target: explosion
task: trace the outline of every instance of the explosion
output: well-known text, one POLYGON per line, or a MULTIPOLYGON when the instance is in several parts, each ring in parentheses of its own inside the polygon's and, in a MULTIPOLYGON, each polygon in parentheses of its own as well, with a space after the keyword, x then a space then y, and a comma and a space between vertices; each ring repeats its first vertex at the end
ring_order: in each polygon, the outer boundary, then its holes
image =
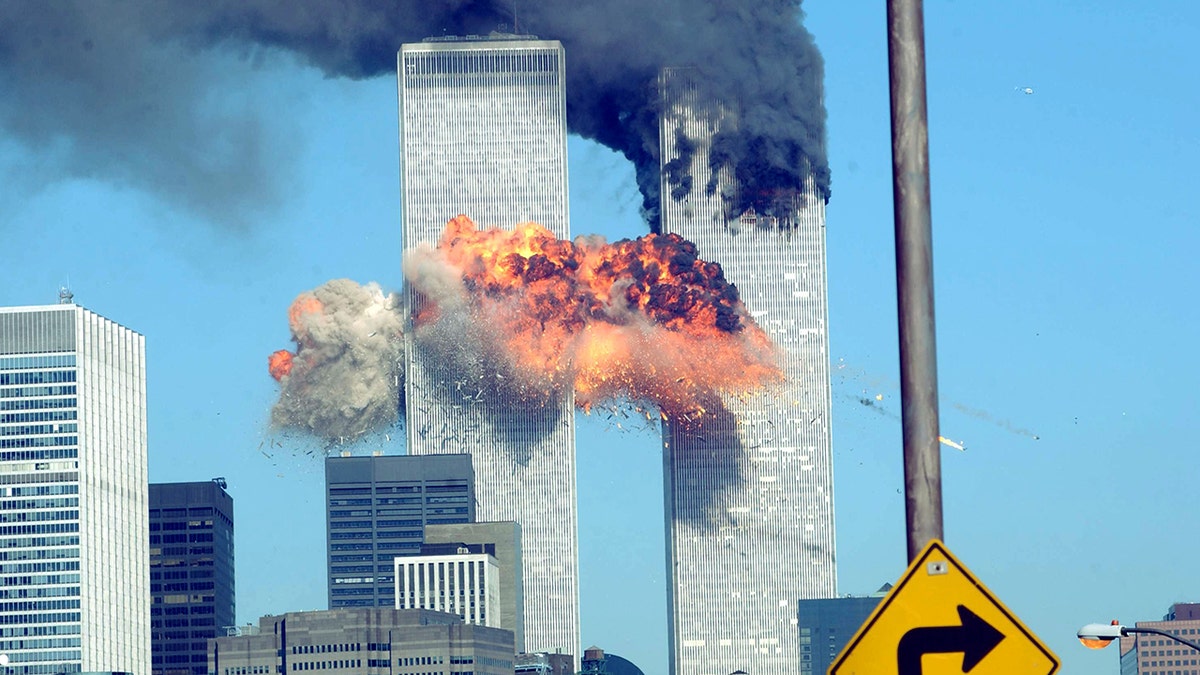
POLYGON ((399 412, 401 367, 400 363, 403 352, 403 317, 397 310, 396 296, 385 295, 375 283, 361 286, 350 280, 337 279, 297 296, 288 311, 290 331, 296 346, 295 353, 280 349, 269 356, 269 372, 281 385, 280 397, 272 410, 272 423, 278 427, 300 429, 331 442, 356 439, 363 434, 395 423, 399 412))
POLYGON ((405 255, 405 275, 417 293, 413 330, 417 346, 428 345, 459 372, 472 374, 482 389, 505 395, 519 394, 532 405, 549 401, 555 392, 573 388, 577 404, 586 410, 601 402, 627 400, 656 407, 665 418, 699 418, 718 404, 720 394, 737 394, 782 380, 775 349, 767 335, 754 323, 718 264, 699 259, 694 245, 676 234, 650 235, 609 244, 599 237, 581 237, 572 242, 559 239, 537 223, 523 223, 510 230, 480 229, 462 214, 449 222, 436 249, 422 246, 405 255), (479 370, 480 355, 487 366, 479 370))
MULTIPOLYGON (((603 403, 631 402, 681 424, 706 420, 721 409, 721 396, 745 393, 782 380, 777 351, 764 331, 755 324, 719 265, 699 258, 694 244, 673 233, 608 243, 598 236, 561 240, 537 223, 523 223, 510 230, 479 228, 462 214, 449 221, 437 247, 423 246, 405 253, 404 272, 415 293, 412 321, 412 344, 426 364, 444 376, 444 387, 472 391, 478 404, 517 400, 531 411, 544 408, 570 388, 584 411, 603 403)), ((334 280, 295 299, 287 313, 296 351, 279 350, 269 357, 269 371, 283 386, 271 419, 276 426, 299 428, 332 442, 342 442, 395 423, 402 401, 403 319, 394 299, 373 284, 363 287, 346 280, 334 280)))

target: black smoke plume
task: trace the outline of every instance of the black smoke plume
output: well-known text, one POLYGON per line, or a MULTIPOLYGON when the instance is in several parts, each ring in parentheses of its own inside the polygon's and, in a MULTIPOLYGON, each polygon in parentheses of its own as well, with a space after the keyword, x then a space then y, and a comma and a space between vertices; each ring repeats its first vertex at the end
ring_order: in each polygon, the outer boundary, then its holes
MULTIPOLYGON (((660 186, 657 76, 664 66, 694 68, 706 91, 737 117, 737 130, 722 130, 712 144, 713 171, 727 168, 741 182, 740 207, 788 200, 810 170, 822 198, 829 192, 821 86, 823 62, 810 35, 801 24, 800 0, 218 0, 203 2, 83 0, 52 2, 0 1, 0 131, 35 156, 55 158, 53 169, 74 177, 96 177, 145 189, 213 220, 243 220, 283 188, 271 170, 286 145, 274 121, 279 111, 265 113, 222 101, 223 65, 236 56, 243 64, 278 50, 293 53, 332 76, 359 78, 393 75, 399 45, 428 37, 512 32, 562 40, 568 54, 568 123, 572 132, 622 152, 635 166, 646 218, 656 229, 660 186)), ((672 192, 711 180, 677 171, 671 177, 672 192)))

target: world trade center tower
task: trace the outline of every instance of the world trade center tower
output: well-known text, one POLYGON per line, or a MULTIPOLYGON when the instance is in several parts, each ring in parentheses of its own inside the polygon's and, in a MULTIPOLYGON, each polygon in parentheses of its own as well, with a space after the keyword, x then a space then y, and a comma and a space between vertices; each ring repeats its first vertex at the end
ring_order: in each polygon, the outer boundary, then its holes
MULTIPOLYGON (((405 250, 436 245, 449 218, 466 214, 480 226, 510 228, 526 220, 540 223, 561 239, 570 236, 568 223, 564 52, 561 43, 508 35, 502 38, 434 39, 403 45, 398 56, 403 232, 405 250)), ((521 527, 525 618, 525 651, 561 651, 578 655, 580 643, 578 581, 574 407, 572 391, 533 404, 512 392, 495 391, 500 376, 449 362, 439 345, 415 340, 409 330, 405 360, 406 433, 409 454, 471 453, 480 521, 518 521, 521 527)), ((409 284, 407 297, 413 317, 420 315, 422 300, 409 284)))
POLYGON ((709 152, 714 135, 738 122, 721 108, 700 107, 686 71, 669 71, 662 77, 663 107, 660 130, 663 177, 662 228, 696 243, 700 257, 720 263, 728 280, 734 284, 751 315, 780 349, 785 382, 751 396, 724 399, 722 407, 700 424, 664 424, 664 471, 668 566, 670 663, 674 675, 724 675, 737 671, 763 675, 799 673, 803 652, 797 624, 797 600, 833 596, 836 592, 830 430, 830 389, 826 295, 824 200, 816 192, 811 177, 797 188, 792 210, 783 217, 765 217, 752 210, 732 214, 724 198, 740 188, 724 168, 709 191, 709 152), (669 181, 682 169, 695 177, 694 183, 669 181))

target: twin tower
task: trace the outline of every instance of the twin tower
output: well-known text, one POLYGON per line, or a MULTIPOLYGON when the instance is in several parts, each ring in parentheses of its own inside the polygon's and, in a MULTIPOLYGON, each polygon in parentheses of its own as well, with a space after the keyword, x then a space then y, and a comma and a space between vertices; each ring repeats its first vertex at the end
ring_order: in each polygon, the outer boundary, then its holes
MULTIPOLYGON (((720 263, 756 321, 782 350, 786 383, 762 394, 725 402, 725 411, 700 427, 662 423, 671 671, 675 675, 726 675, 739 670, 758 675, 796 673, 816 645, 802 644, 797 626, 797 601, 806 598, 833 597, 836 592, 830 434, 830 389, 825 274, 824 200, 815 196, 811 182, 786 229, 755 221, 753 211, 731 218, 720 199, 728 184, 709 195, 701 182, 682 198, 663 185, 662 228, 696 243, 702 258, 720 263)), ((405 248, 437 244, 446 221, 462 212, 485 228, 535 220, 563 239, 569 238, 565 56, 561 43, 513 36, 404 44, 398 56, 403 238, 405 248)), ((409 454, 470 453, 475 471, 479 521, 515 520, 522 525, 526 650, 580 652, 574 403, 569 391, 557 404, 532 410, 518 400, 484 406, 453 385, 460 376, 412 343, 405 349, 407 446, 409 454)), ((706 172, 713 122, 694 113, 685 95, 664 94, 660 130, 662 163, 676 157, 681 131, 688 140, 693 173, 706 172)))

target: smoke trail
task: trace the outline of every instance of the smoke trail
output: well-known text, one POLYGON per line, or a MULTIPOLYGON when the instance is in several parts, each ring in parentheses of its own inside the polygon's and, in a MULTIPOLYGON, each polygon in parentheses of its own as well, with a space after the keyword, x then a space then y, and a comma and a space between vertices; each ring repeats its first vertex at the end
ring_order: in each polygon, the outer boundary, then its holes
POLYGON ((397 296, 387 295, 375 284, 359 285, 347 279, 337 279, 298 296, 289 309, 289 321, 296 352, 279 351, 272 355, 269 364, 271 373, 281 384, 280 396, 271 413, 272 424, 280 428, 298 429, 330 442, 352 441, 369 432, 381 430, 397 422, 402 393, 403 315, 397 309, 397 296))
MULTIPOLYGON (((243 76, 275 47, 298 55, 330 75, 357 78, 393 75, 399 45, 431 36, 522 32, 562 41, 567 51, 568 120, 571 131, 623 153, 635 166, 646 218, 657 229, 659 196, 658 73, 666 66, 692 66, 705 86, 701 93, 737 119, 736 132, 725 130, 713 141, 711 171, 730 170, 741 183, 738 208, 755 205, 762 211, 793 194, 810 168, 822 196, 829 196, 821 83, 824 65, 812 39, 801 24, 800 0, 578 0, 571 2, 488 0, 349 0, 335 4, 313 0, 217 0, 201 3, 98 0, 53 2, 0 2, 0 131, 37 156, 58 158, 51 168, 62 176, 97 176, 150 191, 208 218, 241 223, 280 191, 277 160, 286 147, 275 108, 234 106, 218 93, 230 85, 221 75, 234 63, 243 76)), ((669 185, 708 184, 710 176, 690 177, 676 170, 669 185)))

